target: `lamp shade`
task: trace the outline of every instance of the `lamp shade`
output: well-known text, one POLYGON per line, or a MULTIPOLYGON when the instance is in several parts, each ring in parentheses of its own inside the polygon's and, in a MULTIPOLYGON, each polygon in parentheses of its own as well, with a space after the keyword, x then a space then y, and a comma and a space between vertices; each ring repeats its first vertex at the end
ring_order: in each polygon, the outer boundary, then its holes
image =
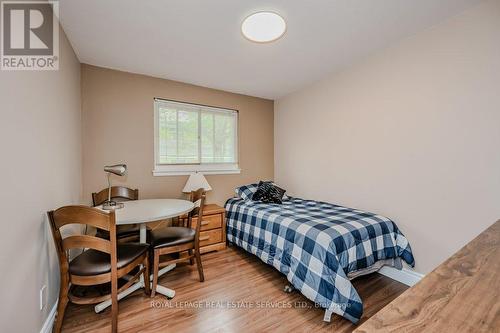
POLYGON ((125 174, 127 170, 127 166, 124 164, 117 164, 115 165, 105 166, 104 169, 105 172, 112 173, 119 176, 123 176, 125 174))
POLYGON ((198 190, 198 189, 202 188, 206 191, 209 191, 213 189, 211 187, 202 173, 194 173, 189 176, 189 177, 182 191, 182 192, 187 193, 198 190))

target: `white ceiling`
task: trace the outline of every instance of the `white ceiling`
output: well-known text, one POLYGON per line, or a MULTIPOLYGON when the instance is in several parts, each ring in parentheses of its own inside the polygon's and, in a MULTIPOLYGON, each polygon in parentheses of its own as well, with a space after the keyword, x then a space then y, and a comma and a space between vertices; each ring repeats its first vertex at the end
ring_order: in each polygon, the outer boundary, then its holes
POLYGON ((275 99, 297 90, 342 68, 362 57, 457 13, 481 0, 268 0, 87 0, 83 1, 60 0, 61 23, 81 62, 121 70, 164 78, 260 97, 275 99), (240 32, 240 24, 247 15, 259 10, 272 10, 283 16, 288 24, 287 31, 283 38, 271 44, 256 44, 245 39, 240 32))

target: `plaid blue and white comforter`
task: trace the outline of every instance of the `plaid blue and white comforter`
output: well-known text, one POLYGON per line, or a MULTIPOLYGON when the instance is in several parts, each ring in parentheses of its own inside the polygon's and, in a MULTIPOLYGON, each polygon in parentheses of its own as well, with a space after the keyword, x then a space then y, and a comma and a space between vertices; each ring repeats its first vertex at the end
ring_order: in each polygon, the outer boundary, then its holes
POLYGON ((414 260, 409 243, 393 221, 385 217, 355 209, 340 206, 328 203, 290 197, 281 204, 269 204, 234 198, 230 199, 226 202, 227 218, 227 237, 230 242, 257 256, 266 263, 273 266, 286 276, 293 286, 309 299, 326 309, 325 317, 327 321, 332 313, 336 313, 355 323, 361 318, 363 310, 362 300, 348 278, 347 273, 369 267, 379 260, 401 257, 409 265, 414 266, 414 260))

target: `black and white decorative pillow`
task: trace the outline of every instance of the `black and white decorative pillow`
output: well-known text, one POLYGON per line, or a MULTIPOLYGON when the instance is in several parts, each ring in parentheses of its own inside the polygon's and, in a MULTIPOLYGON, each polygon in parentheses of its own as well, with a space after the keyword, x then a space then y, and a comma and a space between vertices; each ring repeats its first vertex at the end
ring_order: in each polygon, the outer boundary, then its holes
POLYGON ((256 191, 253 195, 252 198, 253 201, 260 201, 265 203, 269 203, 282 204, 283 195, 287 191, 277 186, 271 181, 260 181, 256 191))

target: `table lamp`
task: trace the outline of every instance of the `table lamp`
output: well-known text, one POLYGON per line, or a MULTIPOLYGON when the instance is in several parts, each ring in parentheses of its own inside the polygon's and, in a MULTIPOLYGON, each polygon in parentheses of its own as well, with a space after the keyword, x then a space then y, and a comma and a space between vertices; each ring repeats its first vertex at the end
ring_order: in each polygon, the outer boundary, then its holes
POLYGON ((206 191, 208 191, 212 190, 211 186, 209 184, 203 174, 201 173, 196 172, 191 174, 190 175, 182 191, 184 193, 190 193, 199 189, 202 188, 206 191))
POLYGON ((126 175, 125 174, 127 170, 127 166, 124 164, 116 164, 118 165, 114 165, 106 166, 105 165, 104 170, 107 174, 108 186, 108 199, 103 205, 102 209, 106 210, 110 210, 119 209, 124 207, 124 203, 120 203, 111 200, 111 182, 110 175, 113 174, 120 176, 126 175))

